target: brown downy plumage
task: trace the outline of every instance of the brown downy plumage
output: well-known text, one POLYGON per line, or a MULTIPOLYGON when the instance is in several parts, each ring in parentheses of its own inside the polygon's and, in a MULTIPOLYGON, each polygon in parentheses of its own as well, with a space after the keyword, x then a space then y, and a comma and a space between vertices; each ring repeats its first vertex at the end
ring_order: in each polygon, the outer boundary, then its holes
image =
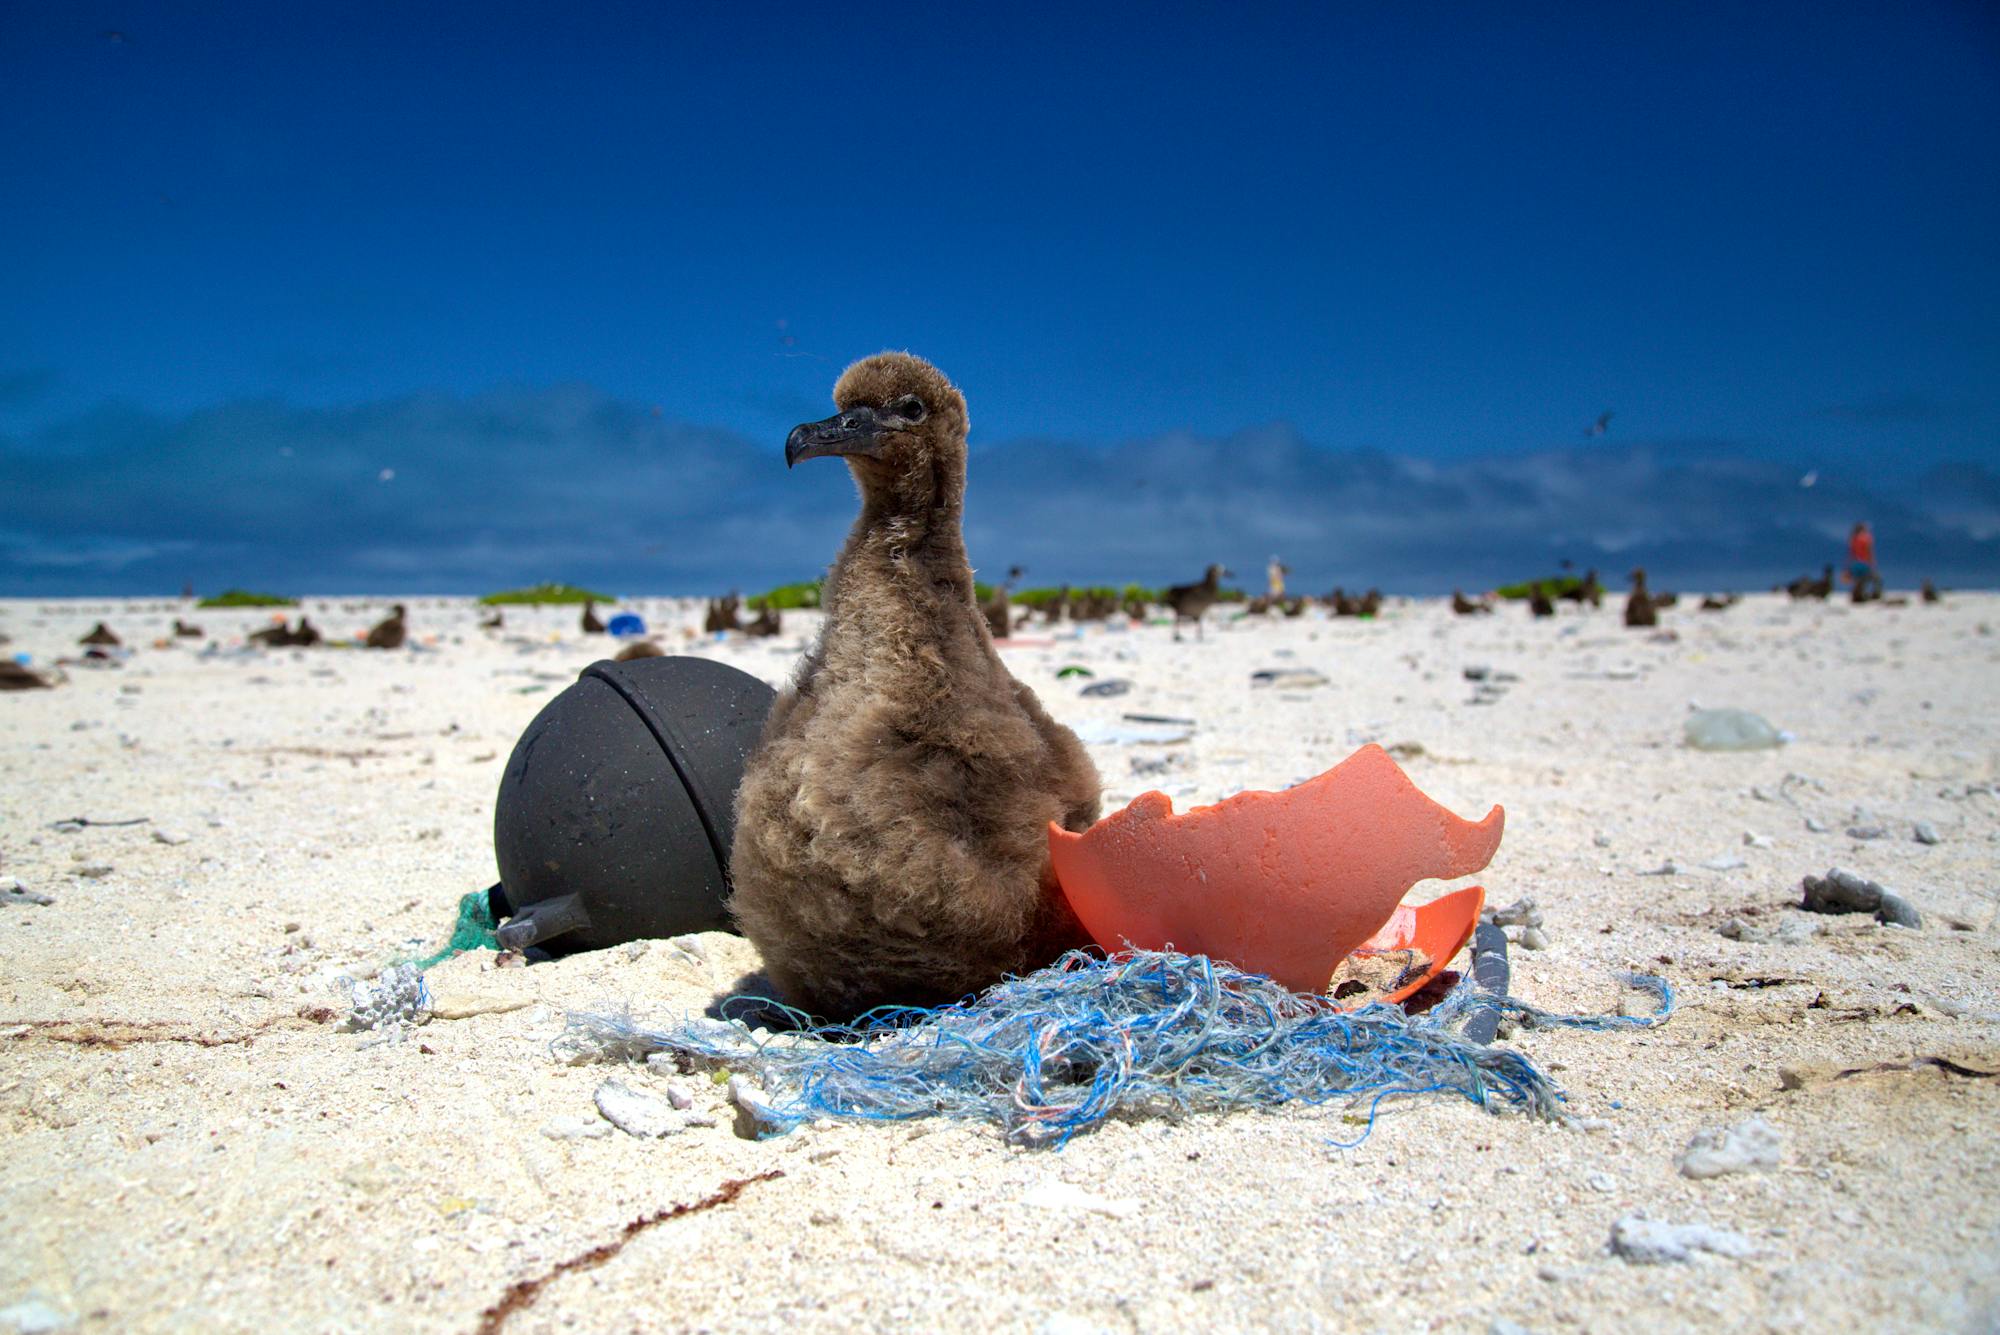
POLYGON ((51 688, 55 683, 47 677, 11 659, 0 658, 0 691, 16 691, 51 688))
POLYGON ((1537 580, 1531 587, 1529 600, 1531 613, 1535 618, 1551 617, 1555 615, 1554 603, 1548 596, 1545 585, 1537 580))
POLYGON ((1636 568, 1629 574, 1633 587, 1626 606, 1624 616, 1625 625, 1629 628, 1650 628, 1658 625, 1657 607, 1647 587, 1647 576, 1644 568, 1636 568))
POLYGON ((751 637, 762 638, 774 637, 781 633, 782 622, 780 613, 773 607, 767 605, 759 613, 757 617, 743 626, 744 633, 751 637))
POLYGON ((290 641, 293 646, 308 647, 320 644, 324 638, 319 630, 311 624, 309 618, 302 615, 296 629, 291 633, 290 641))
POLYGON ((120 639, 105 623, 100 621, 93 627, 92 631, 79 639, 78 644, 86 646, 117 647, 123 643, 120 639))
POLYGON ((266 647, 283 647, 292 643, 291 632, 284 618, 276 617, 273 624, 247 635, 247 641, 266 647))
POLYGON ((1070 585, 1064 584, 1059 590, 1056 596, 1048 601, 1042 609, 1045 623, 1051 625, 1060 624, 1070 612, 1071 594, 1070 585))
POLYGON ((1219 565, 1211 564, 1206 570, 1203 580, 1198 583, 1171 587, 1166 591, 1165 601, 1174 613, 1173 639, 1180 639, 1180 623, 1184 620, 1192 621, 1196 626, 1198 638, 1202 638, 1202 618, 1209 608, 1219 599, 1220 579, 1229 573, 1219 565))
POLYGON ((605 624, 596 614, 594 608, 594 601, 586 601, 580 620, 581 631, 586 634, 594 634, 605 633, 605 624))
POLYGON ((1010 638, 1013 628, 1010 592, 1012 586, 1022 573, 1021 566, 1010 567, 1008 579, 994 589, 993 595, 982 608, 990 636, 997 641, 1010 638))
POLYGON ((173 624, 173 633, 176 638, 201 638, 204 633, 198 625, 193 625, 176 618, 173 624))
POLYGON ((1941 602, 1941 597, 1932 580, 1927 578, 1921 582, 1920 591, 1921 601, 1926 604, 1933 604, 1941 602))
POLYGON ((1587 603, 1594 608, 1601 605, 1602 589, 1597 570, 1593 568, 1588 570, 1582 580, 1576 585, 1564 590, 1559 596, 1563 600, 1575 602, 1579 604, 1587 603))
POLYGON ((1793 599, 1813 599, 1826 600, 1831 594, 1834 584, 1833 566, 1829 564, 1824 566, 1822 575, 1817 579, 1804 575, 1787 586, 1787 591, 1793 599))
POLYGON ((650 640, 640 639, 629 643, 619 650, 614 659, 621 662, 647 658, 664 656, 664 652, 659 645, 650 640))
POLYGON ((1740 600, 1739 595, 1732 593, 1721 595, 1705 595, 1700 605, 1700 611, 1724 611, 1735 605, 1740 600))
POLYGON ((404 645, 407 635, 405 605, 398 603, 392 606, 391 615, 371 629, 366 636, 366 647, 380 649, 397 649, 404 645))
POLYGON ((783 1000, 820 1015, 847 1018, 877 1004, 949 1002, 1085 942, 1048 866, 1046 825, 1086 829, 1099 812, 1100 782, 1084 749, 1001 664, 975 596, 961 530, 968 420, 963 397, 937 369, 908 354, 884 353, 849 366, 835 387, 836 416, 795 429, 787 443, 787 463, 830 454, 845 458, 861 492, 861 513, 825 583, 822 634, 772 712, 738 792, 731 909, 783 1000))
POLYGON ((1459 615, 1472 615, 1488 613, 1492 610, 1488 604, 1466 598, 1461 590, 1454 588, 1452 596, 1452 610, 1459 615))
POLYGON ((704 633, 714 633, 741 630, 742 626, 739 613, 741 602, 737 594, 733 592, 717 600, 709 600, 704 621, 704 633))

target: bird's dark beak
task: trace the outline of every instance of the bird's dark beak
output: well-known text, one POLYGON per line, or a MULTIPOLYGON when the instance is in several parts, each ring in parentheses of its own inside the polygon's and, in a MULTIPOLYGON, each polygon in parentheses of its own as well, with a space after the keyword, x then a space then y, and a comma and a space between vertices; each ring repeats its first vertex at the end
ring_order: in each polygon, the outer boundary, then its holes
POLYGON ((863 406, 839 413, 824 420, 798 425, 789 435, 786 444, 786 460, 788 468, 805 459, 824 456, 850 456, 873 457, 879 454, 884 430, 873 409, 863 406))

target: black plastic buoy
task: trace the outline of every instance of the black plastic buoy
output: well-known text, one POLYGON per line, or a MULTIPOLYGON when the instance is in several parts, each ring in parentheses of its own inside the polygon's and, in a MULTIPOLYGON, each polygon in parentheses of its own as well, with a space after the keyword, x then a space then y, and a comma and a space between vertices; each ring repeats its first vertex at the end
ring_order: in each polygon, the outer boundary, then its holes
POLYGON ((671 656, 594 664, 544 707, 521 736, 503 773, 495 806, 495 853, 502 882, 488 892, 502 947, 558 955, 636 940, 731 928, 726 909, 734 795, 776 695, 764 682, 728 665, 697 657, 671 656))

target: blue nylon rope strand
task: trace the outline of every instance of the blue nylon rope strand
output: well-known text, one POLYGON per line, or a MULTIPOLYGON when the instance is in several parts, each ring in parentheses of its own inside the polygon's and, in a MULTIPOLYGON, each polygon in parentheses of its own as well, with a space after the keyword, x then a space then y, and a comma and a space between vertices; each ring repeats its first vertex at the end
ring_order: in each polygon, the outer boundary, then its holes
POLYGON ((1603 1030, 1651 1027, 1672 1014, 1673 989, 1652 975, 1626 975, 1620 981, 1653 994, 1659 1005, 1649 1016, 1555 1014, 1510 997, 1495 998, 1465 981, 1428 1013, 1414 1017, 1387 1005, 1335 1012, 1324 999, 1290 993, 1269 979, 1177 952, 1132 952, 1106 959, 1075 951, 1047 969, 999 984, 976 999, 935 1010, 883 1007, 846 1024, 814 1025, 797 1011, 755 998, 731 998, 721 1011, 776 1010, 804 1028, 756 1038, 741 1022, 688 1021, 655 1032, 618 1017, 573 1014, 560 1044, 586 1056, 669 1050, 751 1071, 789 1125, 828 1116, 885 1121, 931 1115, 994 1121, 1018 1142, 1057 1145, 1113 1116, 1172 1115, 1341 1099, 1367 1105, 1370 1128, 1386 1098, 1452 1092, 1479 1106, 1557 1117, 1564 1096, 1523 1054, 1467 1041, 1453 1026, 1484 1005, 1529 1024, 1603 1030))

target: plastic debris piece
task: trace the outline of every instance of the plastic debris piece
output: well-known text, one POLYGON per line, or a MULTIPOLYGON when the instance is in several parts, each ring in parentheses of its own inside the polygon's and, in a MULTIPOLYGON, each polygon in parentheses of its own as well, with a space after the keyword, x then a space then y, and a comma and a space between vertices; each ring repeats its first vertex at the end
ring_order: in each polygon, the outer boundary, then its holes
POLYGON ((1253 688, 1298 690, 1313 689, 1327 685, 1330 679, 1324 674, 1312 669, 1302 668, 1287 669, 1269 669, 1256 671, 1251 674, 1251 684, 1253 688))
POLYGON ((1475 886, 1446 894, 1422 906, 1399 905, 1384 926, 1348 957, 1344 964, 1373 954, 1410 956, 1414 965, 1383 992, 1354 998, 1346 1008, 1353 1009, 1371 1002, 1394 1004, 1414 995, 1440 975, 1476 933, 1484 901, 1484 889, 1475 886))
POLYGON ((497 923, 492 910, 489 891, 477 891, 461 896, 452 934, 440 950, 428 957, 411 961, 416 968, 425 970, 468 950, 498 950, 500 946, 496 932, 497 923))
POLYGON ((1176 816, 1166 794, 1148 792, 1079 835, 1050 824, 1048 836, 1056 877, 1083 926, 1106 950, 1173 948, 1203 954, 1269 975, 1297 992, 1323 990, 1336 965, 1385 924, 1411 886, 1421 879, 1466 877, 1486 866, 1500 843, 1505 815, 1497 805, 1479 823, 1463 820, 1424 795, 1380 746, 1370 745, 1314 779, 1282 792, 1248 792, 1176 816))
POLYGON ((1085 697, 1098 698, 1116 697, 1129 693, 1133 686, 1132 680, 1121 678, 1111 678, 1102 681, 1098 681, 1082 688, 1080 694, 1085 697))
POLYGON ((1189 740, 1193 734, 1193 727, 1177 724, 1139 723, 1121 723, 1099 720, 1086 720, 1074 726, 1073 731, 1085 745, 1171 745, 1189 740))
POLYGON ((622 638, 643 636, 646 632, 646 624, 640 616, 626 611, 612 616, 606 626, 606 630, 611 636, 622 638))
POLYGON ((1058 669, 1056 675, 1058 679, 1081 678, 1089 679, 1095 676, 1094 671, 1087 667, 1071 664, 1058 669))
MULTIPOLYGON (((1290 992, 1268 978, 1179 952, 1128 951, 1107 959, 1076 950, 1045 969, 1003 982, 965 1003, 933 1009, 881 1008, 844 1025, 816 1025, 798 1012, 787 1012, 800 1030, 772 1035, 743 1023, 692 1016, 659 1030, 640 1028, 624 1015, 571 1014, 556 1051, 616 1062, 663 1050, 730 1069, 731 1096, 769 1133, 827 1117, 879 1121, 938 1116, 996 1122, 1017 1144, 1056 1146, 1116 1115, 1162 1116, 1341 1100, 1373 1114, 1385 1098, 1451 1092, 1482 1106, 1507 1107, 1547 1119, 1559 1116, 1561 1093, 1523 1054, 1472 1040, 1456 1027, 1494 1011, 1525 1024, 1598 1030, 1650 1028, 1669 1019, 1673 990, 1656 975, 1620 975, 1622 982, 1652 994, 1657 1008, 1642 1016, 1554 1014, 1463 980, 1433 1008, 1414 1017, 1391 1005, 1339 1012, 1324 997, 1290 992)), ((764 998, 738 997, 723 1002, 724 1013, 781 1009, 764 998)))
POLYGON ((1712 751, 1741 751, 1777 748, 1785 739, 1770 723, 1758 715, 1747 711, 1726 708, 1697 710, 1687 718, 1684 731, 1687 744, 1697 749, 1712 751))

